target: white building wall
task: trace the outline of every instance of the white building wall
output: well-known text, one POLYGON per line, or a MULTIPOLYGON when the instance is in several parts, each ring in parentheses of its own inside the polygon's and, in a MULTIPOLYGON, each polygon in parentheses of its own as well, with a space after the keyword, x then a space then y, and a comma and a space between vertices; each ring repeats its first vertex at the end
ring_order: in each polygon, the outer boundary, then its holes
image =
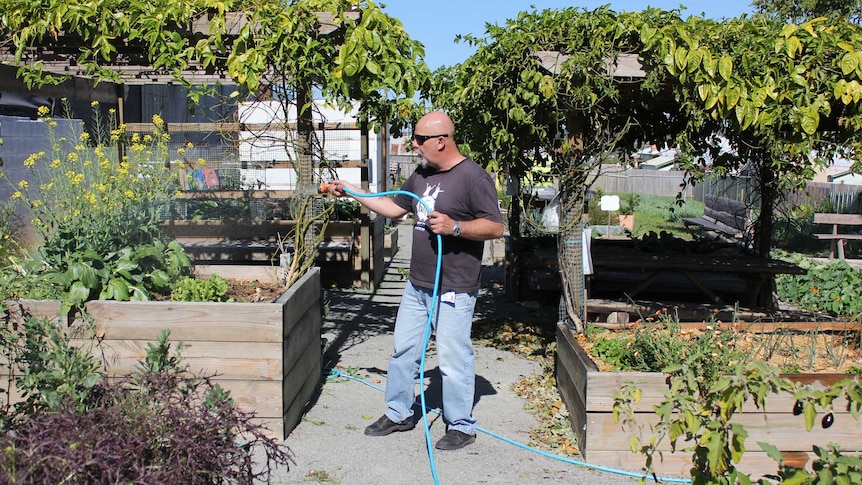
MULTIPOLYGON (((285 140, 296 139, 296 133, 279 130, 253 131, 247 130, 239 133, 239 156, 244 165, 241 176, 249 184, 263 185, 270 190, 295 190, 296 174, 292 168, 273 168, 266 166, 296 160, 296 153, 285 140)), ((358 185, 361 181, 361 169, 354 166, 361 161, 361 131, 357 129, 316 130, 316 135, 323 147, 323 153, 327 160, 353 166, 335 168, 337 177, 358 185)), ((242 124, 265 126, 270 124, 295 123, 297 119, 295 107, 290 106, 286 117, 280 103, 275 101, 241 103, 238 112, 238 119, 242 124)), ((383 191, 382 177, 385 171, 384 162, 388 142, 376 133, 369 131, 369 187, 371 191, 383 191)), ((317 108, 313 118, 315 125, 322 123, 331 124, 344 123, 350 128, 358 123, 356 116, 357 102, 352 111, 345 113, 316 100, 317 108)))

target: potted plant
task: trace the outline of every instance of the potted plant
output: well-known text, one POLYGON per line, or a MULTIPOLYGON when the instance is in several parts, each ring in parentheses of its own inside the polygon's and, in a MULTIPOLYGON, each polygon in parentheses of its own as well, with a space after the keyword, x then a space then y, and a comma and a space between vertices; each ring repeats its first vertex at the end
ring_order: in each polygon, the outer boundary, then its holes
POLYGON ((640 198, 638 194, 631 193, 624 195, 624 203, 620 205, 619 213, 618 217, 619 225, 629 232, 633 232, 634 226, 634 213, 635 209, 639 203, 640 198))

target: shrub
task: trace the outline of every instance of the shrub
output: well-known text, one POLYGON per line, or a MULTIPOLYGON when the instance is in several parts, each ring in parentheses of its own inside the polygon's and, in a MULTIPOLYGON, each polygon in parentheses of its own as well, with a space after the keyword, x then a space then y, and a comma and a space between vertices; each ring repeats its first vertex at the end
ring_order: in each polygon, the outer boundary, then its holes
MULTIPOLYGON (((205 378, 189 375, 180 359, 181 344, 172 350, 168 332, 163 332, 155 344, 150 344, 137 373, 114 380, 103 380, 98 361, 89 347, 71 346, 71 334, 50 321, 26 316, 24 323, 17 328, 21 336, 9 329, 16 325, 6 325, 0 336, 0 349, 18 373, 16 384, 25 395, 25 401, 3 415, 4 432, 0 437, 0 483, 54 484, 61 483, 251 484, 258 480, 268 480, 275 468, 290 465, 289 449, 267 436, 264 429, 253 421, 253 416, 236 407, 229 393, 205 378), (264 454, 257 465, 253 459, 259 450, 264 454)), ((82 340, 94 342, 91 327, 83 327, 82 340)))
POLYGON ((74 404, 67 401, 50 412, 41 412, 25 417, 15 427, 15 431, 0 438, 0 471, 13 483, 45 484, 68 483, 250 484, 258 480, 268 480, 276 467, 290 465, 289 450, 264 434, 260 426, 252 422, 252 416, 238 409, 226 393, 207 379, 187 378, 177 379, 169 372, 152 372, 100 385, 98 406, 86 413, 79 413, 74 404), (264 449, 267 460, 255 466, 253 455, 256 449, 264 449))
MULTIPOLYGON (((832 411, 837 404, 844 404, 857 421, 862 411, 862 382, 858 378, 839 381, 822 390, 813 390, 810 385, 802 386, 780 377, 777 369, 760 362, 747 366, 738 363, 732 371, 704 386, 700 372, 683 362, 668 380, 669 388, 662 401, 654 407, 658 422, 648 424, 650 433, 645 437, 635 432, 630 441, 632 452, 640 452, 646 459, 644 470, 646 475, 652 474, 655 457, 661 458, 661 448, 669 445, 672 451, 689 451, 692 455, 691 479, 693 484, 773 483, 766 479, 756 482, 737 468, 748 446, 746 442, 748 434, 742 424, 731 421, 744 405, 763 409, 768 396, 780 393, 790 393, 798 400, 793 413, 802 417, 806 431, 813 430, 818 412, 823 413, 822 428, 831 427, 832 411), (843 399, 846 403, 835 403, 843 399)), ((831 444, 826 447, 815 447, 816 457, 812 464, 813 472, 787 465, 775 445, 758 441, 758 446, 777 462, 778 474, 770 477, 787 484, 794 483, 858 483, 862 473, 862 460, 852 455, 843 455, 837 445, 831 444)), ((636 383, 626 383, 614 398, 613 417, 627 429, 644 428, 643 420, 636 420, 632 405, 640 401, 642 394, 636 383)))
POLYGON ((42 411, 51 410, 63 403, 79 412, 85 412, 91 407, 94 390, 103 377, 100 363, 93 355, 93 328, 85 319, 69 328, 64 328, 57 321, 25 315, 22 323, 17 327, 18 333, 10 330, 3 341, 3 353, 12 364, 11 374, 23 399, 15 405, 14 415, 10 416, 10 409, 6 409, 4 427, 8 424, 8 419, 15 415, 29 415, 42 411), (88 345, 72 345, 71 340, 76 337, 81 338, 88 345))
POLYGON ((776 282, 779 298, 783 301, 794 304, 806 310, 826 313, 835 316, 856 319, 862 318, 862 299, 860 293, 862 289, 862 271, 855 269, 844 261, 837 260, 821 263, 802 256, 776 252, 776 257, 787 260, 807 270, 805 275, 776 275, 776 282))

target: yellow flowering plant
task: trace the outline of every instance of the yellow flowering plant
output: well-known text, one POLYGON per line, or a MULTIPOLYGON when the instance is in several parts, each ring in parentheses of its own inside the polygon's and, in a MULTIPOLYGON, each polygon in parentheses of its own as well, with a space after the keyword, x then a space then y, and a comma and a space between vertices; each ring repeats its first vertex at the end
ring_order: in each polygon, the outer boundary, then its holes
MULTIPOLYGON (((50 150, 34 153, 24 161, 28 178, 15 184, 14 200, 30 209, 33 224, 44 240, 34 261, 35 273, 47 277, 38 286, 42 292, 51 287, 71 306, 96 298, 119 299, 147 299, 150 292, 168 288, 171 282, 189 267, 189 261, 179 245, 162 241, 158 230, 159 212, 168 207, 178 188, 177 178, 167 162, 169 136, 160 117, 153 117, 153 135, 127 144, 123 126, 116 126, 114 112, 109 112, 107 119, 102 118, 99 106, 94 104, 92 135, 79 123, 64 122, 62 130, 57 120, 46 118, 50 150)), ((57 297, 50 294, 39 297, 57 297)))

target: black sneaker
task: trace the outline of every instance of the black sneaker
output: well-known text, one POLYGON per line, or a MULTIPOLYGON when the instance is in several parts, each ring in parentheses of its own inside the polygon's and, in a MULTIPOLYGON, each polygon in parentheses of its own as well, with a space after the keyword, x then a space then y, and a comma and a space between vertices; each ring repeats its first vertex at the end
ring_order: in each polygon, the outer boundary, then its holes
POLYGON ((415 427, 415 423, 410 419, 400 422, 393 421, 384 415, 365 429, 364 434, 370 436, 385 436, 394 432, 405 431, 409 431, 415 427))
POLYGON ((475 434, 472 435, 461 432, 457 430, 451 429, 436 443, 435 448, 442 450, 456 450, 475 442, 476 438, 475 434))

